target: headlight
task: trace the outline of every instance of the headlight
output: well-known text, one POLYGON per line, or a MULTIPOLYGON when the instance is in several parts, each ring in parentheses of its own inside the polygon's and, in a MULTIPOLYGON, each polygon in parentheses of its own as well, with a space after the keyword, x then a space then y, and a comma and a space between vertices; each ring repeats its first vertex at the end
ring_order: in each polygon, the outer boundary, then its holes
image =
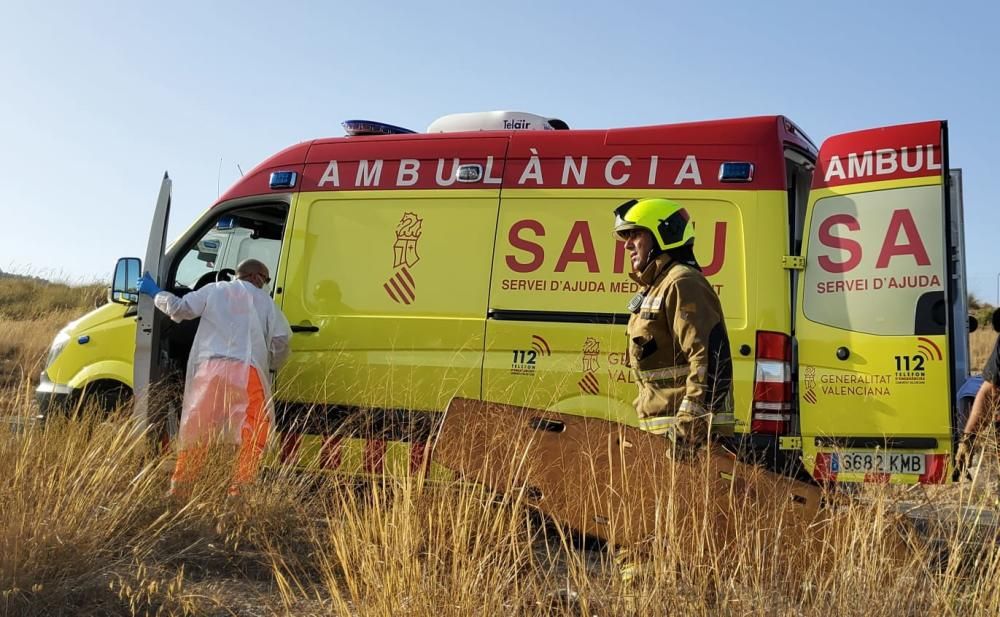
POLYGON ((46 369, 53 363, 69 342, 71 338, 69 332, 70 326, 68 325, 58 332, 54 339, 49 351, 46 363, 46 369))

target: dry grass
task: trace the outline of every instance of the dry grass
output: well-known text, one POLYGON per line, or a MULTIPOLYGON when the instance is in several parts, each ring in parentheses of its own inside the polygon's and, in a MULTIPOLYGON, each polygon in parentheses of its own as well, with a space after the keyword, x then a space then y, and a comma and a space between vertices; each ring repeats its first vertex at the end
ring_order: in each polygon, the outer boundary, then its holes
POLYGON ((0 388, 13 386, 21 383, 27 378, 36 380, 43 367, 48 349, 56 332, 70 321, 92 309, 105 295, 104 289, 96 285, 74 287, 32 279, 16 278, 0 278, 0 359, 0 388))
POLYGON ((981 325, 978 330, 970 334, 970 342, 971 370, 975 372, 982 371, 987 358, 993 349, 997 339, 998 333, 992 330, 988 321, 985 325, 981 325))
POLYGON ((103 303, 106 293, 106 289, 99 285, 72 286, 31 278, 0 278, 0 317, 12 320, 29 320, 48 315, 54 312, 67 311, 74 312, 77 316, 93 308, 97 302, 103 303))
MULTIPOLYGON (((564 530, 546 525, 514 489, 498 497, 465 483, 427 484, 419 475, 361 481, 276 467, 236 500, 225 496, 231 462, 222 450, 187 503, 164 497, 172 460, 132 432, 127 417, 86 415, 28 430, 0 424, 0 615, 248 615, 425 615, 439 617, 474 615, 962 615, 1000 615, 1000 557, 997 528, 968 519, 987 515, 995 497, 996 458, 983 456, 976 482, 935 489, 870 486, 850 495, 830 495, 823 521, 804 534, 781 520, 764 525, 762 506, 734 494, 738 520, 735 543, 720 543, 706 509, 679 503, 669 489, 660 492, 661 525, 642 549, 644 572, 631 586, 621 583, 609 549, 593 544, 584 547, 564 530), (929 515, 922 518, 901 516, 906 509, 929 515)), ((4 321, 7 370, 36 363, 57 328, 84 309, 82 303, 31 321, 29 311, 4 321)), ((32 369, 9 376, 4 409, 25 422, 32 412, 32 369)), ((977 359, 993 339, 977 333, 973 346, 977 359)))
MULTIPOLYGON (((610 551, 595 546, 585 549, 554 527, 546 527, 513 489, 499 498, 466 484, 429 485, 414 475, 355 483, 335 476, 299 474, 287 468, 271 470, 237 500, 225 497, 230 462, 221 453, 187 503, 164 498, 170 461, 132 433, 122 417, 104 421, 88 418, 27 431, 0 430, 0 464, 6 472, 0 483, 0 615, 423 615, 442 617, 473 615, 921 615, 925 614, 994 615, 1000 611, 1000 570, 996 530, 959 523, 955 514, 917 528, 898 514, 903 504, 942 505, 942 495, 882 486, 870 487, 849 499, 832 497, 825 521, 804 534, 782 521, 763 527, 760 506, 733 495, 739 517, 735 543, 719 543, 704 508, 681 508, 669 491, 661 493, 663 523, 644 548, 644 573, 630 586, 619 581, 610 551), (575 593, 576 603, 565 604, 557 590, 575 593)), ((963 505, 977 512, 979 493, 955 486, 947 496, 950 506, 963 505)))

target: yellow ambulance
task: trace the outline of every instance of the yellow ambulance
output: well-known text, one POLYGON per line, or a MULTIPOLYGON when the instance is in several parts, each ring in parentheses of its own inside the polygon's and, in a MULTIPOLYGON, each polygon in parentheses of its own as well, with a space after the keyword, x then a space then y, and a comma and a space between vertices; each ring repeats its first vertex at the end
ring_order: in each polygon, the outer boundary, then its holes
MULTIPOLYGON (((795 459, 818 481, 939 482, 947 480, 959 411, 955 394, 968 372, 968 329, 964 275, 960 175, 948 170, 947 124, 939 120, 832 136, 819 149, 792 120, 774 116, 603 130, 570 130, 559 120, 520 112, 448 115, 421 134, 376 122, 347 121, 348 136, 303 142, 278 153, 244 176, 167 249, 163 243, 170 202, 170 178, 161 186, 145 261, 120 259, 109 304, 67 327, 56 339, 37 394, 44 408, 75 401, 84 390, 146 393, 148 383, 181 378, 196 323, 172 324, 132 288, 142 269, 151 271, 161 286, 180 294, 231 275, 234 264, 247 256, 264 260, 273 271, 272 293, 294 329, 292 358, 276 377, 282 461, 332 470, 375 473, 422 466, 433 420, 453 396, 513 403, 635 424, 635 385, 624 363, 626 304, 638 289, 628 278, 624 246, 611 235, 612 210, 627 199, 664 196, 686 206, 696 224, 696 256, 723 303, 733 353, 736 435, 771 465, 795 459)), ((139 418, 152 421, 146 396, 137 397, 139 418)))

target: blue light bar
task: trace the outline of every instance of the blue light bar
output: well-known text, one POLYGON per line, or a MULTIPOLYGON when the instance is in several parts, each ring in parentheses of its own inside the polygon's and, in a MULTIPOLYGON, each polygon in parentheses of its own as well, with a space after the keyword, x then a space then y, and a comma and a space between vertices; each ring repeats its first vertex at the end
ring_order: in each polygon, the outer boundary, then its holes
POLYGON ((234 217, 230 216, 225 216, 220 218, 215 227, 220 230, 225 230, 232 229, 236 226, 236 222, 234 217))
POLYGON ((719 182, 752 182, 754 167, 753 163, 747 162, 725 162, 720 166, 719 177, 719 182))
POLYGON ((287 189, 292 188, 295 186, 297 179, 297 173, 293 171, 277 171, 271 173, 269 184, 270 189, 287 189))
POLYGON ((392 135, 393 134, 412 134, 416 131, 385 123, 374 121, 356 119, 342 122, 342 126, 348 136, 392 135))

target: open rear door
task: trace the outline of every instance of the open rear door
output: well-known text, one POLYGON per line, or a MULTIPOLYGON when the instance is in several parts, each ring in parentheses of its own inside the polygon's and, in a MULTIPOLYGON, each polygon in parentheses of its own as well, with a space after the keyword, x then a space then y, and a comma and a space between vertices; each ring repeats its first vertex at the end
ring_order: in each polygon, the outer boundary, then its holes
MULTIPOLYGON (((158 378, 153 360, 158 352, 155 315, 156 311, 150 296, 139 295, 133 375, 134 396, 134 415, 141 429, 145 429, 149 423, 149 385, 158 378)), ((143 271, 148 271, 160 285, 164 280, 160 270, 166 239, 166 235, 171 199, 172 181, 165 171, 154 211, 143 267, 143 271)))
POLYGON ((798 386, 804 465, 819 480, 915 483, 945 480, 952 446, 953 389, 954 289, 950 282, 953 267, 947 182, 947 128, 945 122, 935 121, 868 130, 831 137, 822 145, 810 195, 806 220, 805 269, 797 300, 798 386))

